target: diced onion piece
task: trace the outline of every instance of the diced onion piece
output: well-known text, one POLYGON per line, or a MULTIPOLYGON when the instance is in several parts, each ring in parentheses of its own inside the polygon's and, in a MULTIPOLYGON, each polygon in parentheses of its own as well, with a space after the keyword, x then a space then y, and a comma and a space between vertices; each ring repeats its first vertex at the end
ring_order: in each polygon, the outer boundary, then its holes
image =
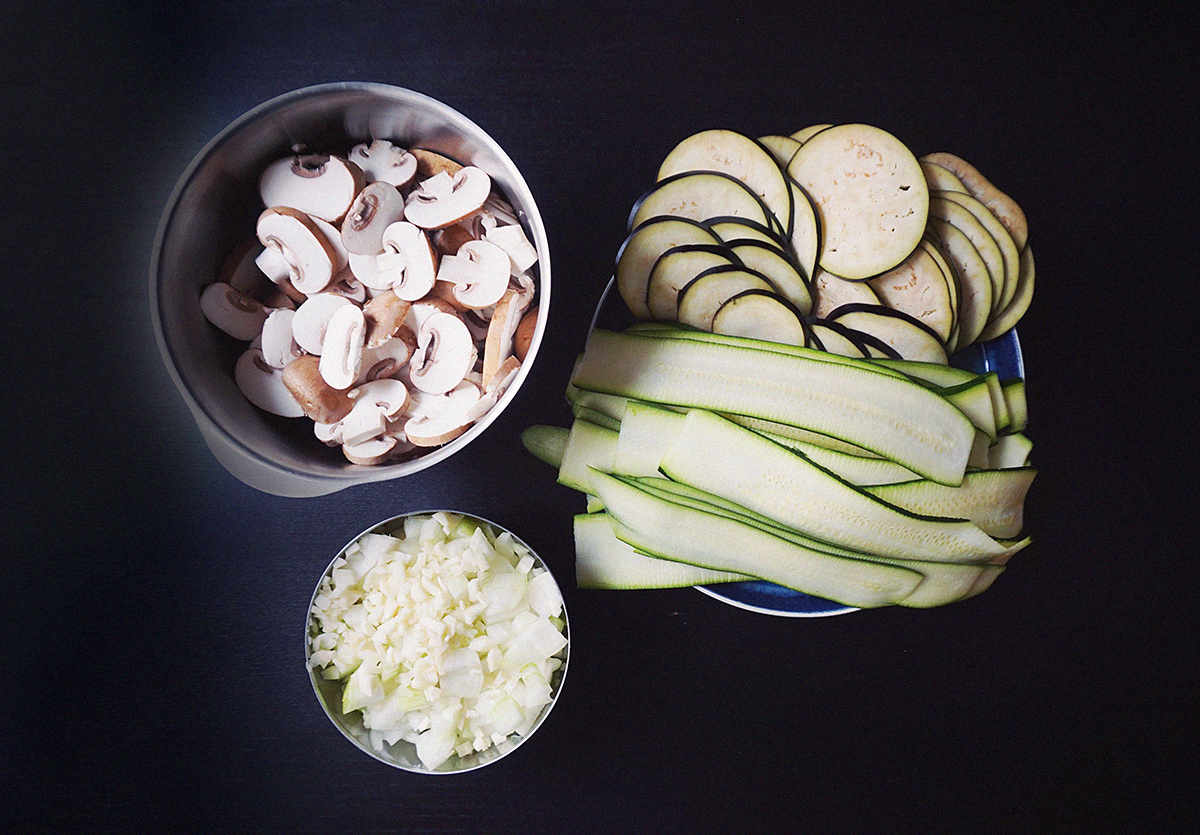
POLYGON ((370 744, 379 750, 405 739, 415 745, 422 764, 433 770, 450 758, 485 750, 513 735, 528 733, 553 695, 552 677, 566 646, 561 596, 550 574, 540 567, 526 548, 507 532, 498 535, 476 521, 451 513, 408 517, 396 535, 366 534, 346 549, 345 557, 336 560, 314 597, 311 618, 318 628, 310 639, 310 664, 323 678, 343 681, 342 712, 360 711, 370 744))

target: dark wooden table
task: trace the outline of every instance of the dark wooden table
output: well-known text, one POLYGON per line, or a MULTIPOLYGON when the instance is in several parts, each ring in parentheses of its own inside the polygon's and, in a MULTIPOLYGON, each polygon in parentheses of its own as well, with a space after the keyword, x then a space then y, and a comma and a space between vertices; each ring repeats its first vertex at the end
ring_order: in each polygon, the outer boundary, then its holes
POLYGON ((41 3, 7 16, 0 36, 4 349, 3 662, 7 683, 0 754, 0 830, 7 832, 1079 832, 1196 832, 1194 707, 1197 694, 1195 487, 1196 350, 1190 324, 1198 264, 1194 111, 1186 103, 1195 31, 1140 4, 1076 17, 1064 7, 1045 10, 788 4, 294 3, 41 3), (1037 299, 1021 327, 1038 476, 1026 509, 1034 542, 985 596, 932 611, 883 610, 799 621, 742 611, 691 590, 611 594, 574 589, 571 517, 584 503, 520 447, 518 432, 532 423, 567 423, 564 386, 621 239, 627 212, 672 144, 695 130, 723 126, 756 135, 849 120, 884 126, 920 153, 947 149, 973 162, 1027 210, 1038 255, 1037 299), (149 256, 159 218, 177 178, 208 139, 253 105, 296 87, 333 80, 373 80, 411 88, 444 101, 486 128, 522 169, 546 220, 553 255, 554 303, 539 361, 516 401, 487 434, 445 466, 406 479, 306 500, 272 498, 236 482, 210 456, 156 352, 148 304, 149 256), (544 556, 564 586, 574 636, 570 670, 560 703, 538 734, 516 754, 478 773, 429 779, 386 768, 350 747, 319 711, 303 667, 303 619, 314 582, 335 551, 370 523, 401 511, 456 506, 512 527, 544 556))

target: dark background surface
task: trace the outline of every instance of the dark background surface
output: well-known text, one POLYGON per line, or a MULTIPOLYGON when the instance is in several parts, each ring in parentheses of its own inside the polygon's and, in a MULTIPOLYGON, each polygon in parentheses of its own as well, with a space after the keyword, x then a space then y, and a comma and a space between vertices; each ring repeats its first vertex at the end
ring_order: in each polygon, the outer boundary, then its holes
POLYGON ((0 832, 182 831, 597 832, 621 831, 1194 832, 1197 676, 1194 338, 1190 330, 1197 258, 1193 33, 1173 17, 1137 3, 1076 18, 1066 4, 1034 15, 1022 3, 981 11, 838 4, 717 4, 389 3, 39 4, 6 16, 0 47, 4 265, 3 529, 9 536, 0 595, 7 681, 0 760, 0 832), (584 504, 520 447, 518 432, 531 423, 567 423, 563 389, 621 238, 626 214, 671 145, 695 130, 723 126, 756 135, 845 120, 879 124, 922 153, 946 149, 971 161, 1026 209, 1039 262, 1036 302, 1021 326, 1038 475, 1025 512, 1034 542, 986 595, 934 611, 885 610, 798 621, 737 610, 693 591, 602 593, 574 589, 570 519, 584 504), (516 400, 491 430, 444 468, 307 501, 267 497, 235 481, 210 456, 157 355, 146 290, 154 232, 175 180, 208 139, 250 107, 294 88, 338 79, 389 82, 437 97, 483 126, 521 167, 547 223, 555 281, 551 317, 537 366, 516 400), (384 767, 354 750, 322 716, 304 673, 302 627, 311 588, 334 552, 372 522, 406 510, 445 506, 477 513, 512 528, 544 556, 564 587, 574 637, 570 670, 560 703, 538 734, 516 754, 478 773, 422 778, 384 767), (511 471, 528 486, 523 497, 495 477, 511 471))

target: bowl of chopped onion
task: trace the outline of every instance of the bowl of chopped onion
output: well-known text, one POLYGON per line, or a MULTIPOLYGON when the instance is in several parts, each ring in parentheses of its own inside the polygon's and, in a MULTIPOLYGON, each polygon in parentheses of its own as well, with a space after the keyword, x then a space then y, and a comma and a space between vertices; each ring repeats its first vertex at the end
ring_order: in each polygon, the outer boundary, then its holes
POLYGON ((333 724, 359 749, 383 763, 414 773, 443 774, 474 770, 510 754, 541 726, 558 698, 567 669, 569 630, 561 591, 545 563, 519 537, 486 519, 453 511, 420 511, 396 516, 372 526, 346 545, 326 568, 313 593, 306 622, 306 662, 317 699, 333 724))

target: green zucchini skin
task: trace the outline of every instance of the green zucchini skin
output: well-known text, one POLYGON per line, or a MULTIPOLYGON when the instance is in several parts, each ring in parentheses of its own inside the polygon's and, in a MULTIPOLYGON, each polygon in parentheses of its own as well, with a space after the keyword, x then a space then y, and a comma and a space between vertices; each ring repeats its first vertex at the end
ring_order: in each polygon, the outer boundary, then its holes
POLYGON ((592 472, 592 487, 616 522, 615 531, 618 538, 647 553, 710 569, 747 574, 791 589, 858 608, 871 608, 895 604, 913 594, 925 576, 908 568, 876 562, 847 559, 807 548, 758 528, 730 518, 688 507, 649 493, 606 473, 592 472))
POLYGON ((969 419, 955 406, 919 383, 860 368, 864 361, 853 364, 819 361, 710 341, 666 339, 597 329, 593 331, 572 382, 580 388, 671 405, 734 413, 773 420, 839 438, 893 460, 926 478, 953 486, 961 483, 976 433, 969 419))

